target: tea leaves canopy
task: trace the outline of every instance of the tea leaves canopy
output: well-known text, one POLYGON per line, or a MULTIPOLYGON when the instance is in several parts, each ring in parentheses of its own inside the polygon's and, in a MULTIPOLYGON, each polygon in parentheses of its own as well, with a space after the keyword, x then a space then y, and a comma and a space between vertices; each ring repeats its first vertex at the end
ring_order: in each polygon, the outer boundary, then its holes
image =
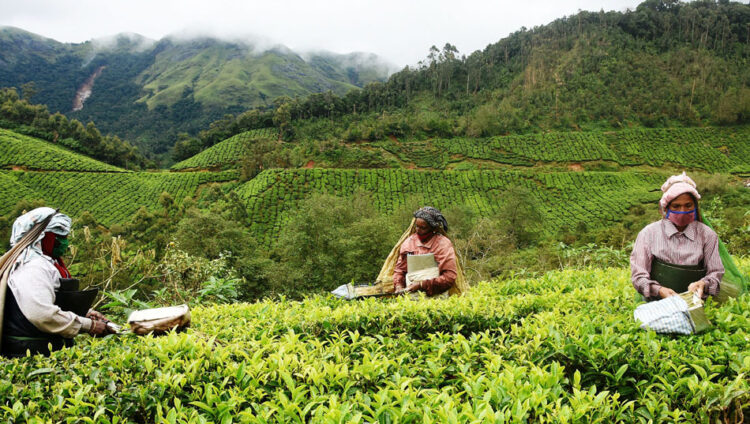
POLYGON ((19 167, 32 170, 57 170, 103 172, 126 172, 125 170, 71 151, 65 148, 43 140, 27 136, 8 130, 0 128, 0 168, 19 167))
POLYGON ((640 330, 631 315, 636 302, 626 269, 589 269, 552 272, 535 279, 513 279, 480 283, 468 295, 445 300, 371 299, 353 303, 315 295, 303 301, 267 300, 256 303, 195 308, 193 327, 184 333, 159 337, 111 336, 104 339, 81 338, 78 346, 53 353, 48 359, 40 356, 2 361, 0 391, 3 420, 19 422, 87 417, 94 422, 301 422, 313 421, 417 422, 713 422, 724 417, 739 417, 750 401, 750 358, 747 353, 750 298, 747 294, 720 307, 710 304, 706 310, 715 327, 701 335, 673 337, 640 330))

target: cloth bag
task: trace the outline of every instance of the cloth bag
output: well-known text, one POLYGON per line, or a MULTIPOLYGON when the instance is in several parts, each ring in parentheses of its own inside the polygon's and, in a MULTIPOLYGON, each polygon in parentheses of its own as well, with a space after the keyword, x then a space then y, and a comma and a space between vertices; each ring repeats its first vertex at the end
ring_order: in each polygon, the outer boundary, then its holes
POLYGON ((128 318, 128 322, 133 333, 140 335, 153 334, 157 335, 164 334, 173 329, 179 331, 189 326, 191 322, 191 316, 189 307, 184 304, 182 305, 142 310, 132 312, 128 318))
POLYGON ((634 312, 634 318, 641 323, 641 328, 645 330, 652 330, 658 333, 667 334, 682 334, 686 335, 699 333, 710 327, 710 323, 706 317, 701 300, 691 292, 686 292, 679 295, 639 305, 634 312))
POLYGON ((407 286, 422 281, 439 277, 439 269, 433 253, 427 253, 429 254, 417 255, 411 255, 407 256, 407 267, 406 282, 407 286))

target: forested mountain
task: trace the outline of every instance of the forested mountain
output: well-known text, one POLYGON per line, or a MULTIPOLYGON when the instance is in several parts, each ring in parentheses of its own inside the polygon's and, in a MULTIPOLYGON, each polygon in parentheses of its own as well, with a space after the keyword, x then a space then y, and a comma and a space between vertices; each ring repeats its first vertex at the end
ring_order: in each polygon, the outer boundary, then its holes
POLYGON ((94 121, 101 130, 135 142, 148 152, 161 153, 167 150, 176 139, 179 132, 195 133, 226 113, 234 113, 255 107, 266 108, 279 96, 305 96, 311 93, 329 91, 343 95, 351 89, 387 77, 389 66, 373 55, 358 53, 343 55, 324 52, 302 56, 282 46, 263 51, 246 42, 231 42, 210 38, 185 39, 170 37, 155 41, 131 34, 121 34, 105 40, 94 40, 78 44, 61 43, 15 28, 0 28, 0 87, 20 87, 26 84, 26 96, 35 103, 46 104, 52 113, 59 112, 83 122, 94 121))
POLYGON ((484 136, 543 131, 553 129, 620 128, 631 126, 661 127, 675 125, 735 124, 750 122, 750 5, 726 1, 700 1, 685 3, 672 0, 647 0, 630 12, 581 12, 532 29, 522 28, 508 37, 466 56, 460 54, 449 42, 440 49, 434 46, 416 68, 408 67, 393 75, 384 84, 374 84, 342 96, 313 95, 305 99, 290 99, 278 107, 273 118, 285 139, 308 138, 380 139, 387 135, 402 137, 484 136))

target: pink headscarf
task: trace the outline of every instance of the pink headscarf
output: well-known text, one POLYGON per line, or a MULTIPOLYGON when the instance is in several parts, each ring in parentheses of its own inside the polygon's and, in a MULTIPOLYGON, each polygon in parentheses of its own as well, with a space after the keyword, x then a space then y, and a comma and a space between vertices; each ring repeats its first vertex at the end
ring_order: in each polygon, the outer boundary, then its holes
POLYGON ((683 172, 681 175, 676 175, 669 177, 665 183, 661 187, 663 194, 659 202, 660 212, 664 215, 670 202, 682 194, 688 193, 693 195, 696 200, 701 198, 696 188, 695 182, 683 172))

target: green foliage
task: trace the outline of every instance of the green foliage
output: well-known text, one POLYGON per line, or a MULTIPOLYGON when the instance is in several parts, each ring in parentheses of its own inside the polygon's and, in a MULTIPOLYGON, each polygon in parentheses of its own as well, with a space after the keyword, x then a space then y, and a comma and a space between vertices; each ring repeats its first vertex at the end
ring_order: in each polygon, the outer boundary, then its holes
POLYGON ((748 5, 736 2, 655 2, 645 2, 637 10, 624 12, 581 12, 532 29, 522 28, 509 36, 478 51, 459 57, 453 45, 447 43, 442 50, 432 45, 427 58, 415 67, 407 66, 384 83, 372 84, 341 97, 295 99, 284 102, 285 113, 293 120, 292 134, 299 138, 321 136, 320 125, 326 128, 323 138, 376 140, 388 135, 413 138, 462 136, 477 137, 586 128, 622 129, 634 126, 657 127, 702 125, 707 123, 725 125, 746 124, 750 115, 746 77, 748 5))
MULTIPOLYGON (((529 189, 522 186, 514 186, 508 188, 502 195, 499 200, 500 205, 497 211, 496 219, 500 222, 511 242, 517 247, 521 248, 532 244, 545 230, 545 226, 539 205, 536 204, 533 196, 529 189)), ((553 217, 559 206, 553 203, 544 205, 553 217)))
POLYGON ((0 128, 0 150, 2 154, 0 158, 0 167, 6 168, 17 167, 34 170, 52 170, 108 172, 125 172, 125 170, 90 158, 74 152, 55 144, 0 128))
POLYGON ((373 198, 360 190, 345 198, 324 194, 315 194, 301 202, 294 214, 282 228, 272 256, 276 263, 268 274, 274 292, 295 296, 305 293, 327 291, 345 282, 353 281, 359 283, 374 282, 382 264, 403 228, 394 228, 386 217, 379 215, 373 204, 373 198))
POLYGON ((545 233, 553 234, 566 225, 574 229, 580 222, 595 228, 620 221, 632 206, 648 203, 655 204, 660 195, 654 191, 663 183, 665 175, 630 172, 609 173, 605 172, 590 173, 514 171, 447 171, 435 172, 381 169, 373 170, 334 170, 313 169, 309 170, 267 170, 236 189, 238 196, 246 203, 251 232, 261 244, 271 245, 295 214, 300 202, 315 193, 330 194, 343 199, 358 190, 366 191, 373 197, 375 208, 381 213, 390 213, 406 203, 407 199, 414 198, 421 204, 430 204, 442 210, 452 206, 465 205, 481 217, 501 218, 502 195, 514 187, 522 187, 530 194, 528 201, 532 203, 543 220, 545 233))
POLYGON ((413 140, 379 139, 373 142, 350 143, 333 139, 321 141, 306 140, 293 143, 261 142, 263 136, 257 131, 246 132, 228 139, 187 160, 172 166, 173 171, 196 168, 209 169, 237 166, 248 168, 248 177, 256 175, 260 170, 275 167, 299 167, 308 163, 321 167, 344 168, 385 168, 392 167, 467 170, 482 168, 549 166, 561 167, 565 164, 592 171, 616 171, 624 167, 643 166, 674 169, 678 171, 690 169, 712 172, 737 173, 750 172, 750 153, 746 139, 750 134, 750 126, 652 129, 631 129, 615 131, 555 131, 542 134, 478 138, 419 139, 413 140))
POLYGON ((230 165, 238 161, 251 151, 252 145, 262 140, 275 140, 279 138, 274 128, 264 128, 262 129, 247 131, 229 138, 208 148, 200 153, 172 166, 171 169, 176 170, 182 170, 196 168, 212 168, 230 165))
POLYGON ((14 88, 0 88, 0 128, 8 128, 36 138, 41 138, 54 143, 59 143, 71 149, 113 165, 134 169, 142 168, 151 164, 131 145, 116 136, 103 136, 91 121, 85 126, 77 120, 70 120, 60 113, 50 114, 46 106, 42 105, 32 105, 26 98, 20 99, 14 88))
POLYGON ((238 174, 232 170, 222 173, 102 173, 80 172, 42 172, 0 171, 0 180, 5 182, 0 189, 6 192, 14 202, 0 205, 0 213, 5 214, 13 207, 15 201, 22 199, 44 199, 46 204, 64 211, 72 216, 76 216, 84 211, 88 211, 103 225, 126 222, 137 210, 152 211, 160 208, 159 200, 163 192, 171 194, 177 203, 181 203, 185 198, 194 196, 199 186, 210 182, 235 180, 238 174))
POLYGON ((750 134, 750 126, 735 127, 648 129, 637 129, 617 131, 555 132, 530 135, 517 135, 479 139, 454 138, 395 143, 388 140, 374 144, 397 156, 402 163, 412 163, 421 168, 446 169, 449 164, 465 160, 519 166, 532 166, 540 162, 583 163, 587 168, 588 162, 605 161, 628 167, 645 165, 662 168, 669 167, 680 169, 699 169, 711 172, 723 172, 746 173, 750 171, 750 145, 746 142, 750 134))
POLYGON ((495 422, 739 422, 750 406, 750 359, 747 354, 749 295, 718 307, 710 302, 706 311, 714 327, 700 335, 674 337, 641 330, 633 320, 634 294, 626 268, 553 272, 536 279, 508 279, 479 284, 467 296, 445 300, 372 299, 351 303, 315 296, 298 303, 287 300, 193 308, 193 326, 185 332, 161 337, 110 336, 99 340, 80 335, 78 345, 43 357, 38 356, 4 361, 0 367, 0 411, 3 420, 17 422, 87 420, 98 423, 125 422, 495 422))

